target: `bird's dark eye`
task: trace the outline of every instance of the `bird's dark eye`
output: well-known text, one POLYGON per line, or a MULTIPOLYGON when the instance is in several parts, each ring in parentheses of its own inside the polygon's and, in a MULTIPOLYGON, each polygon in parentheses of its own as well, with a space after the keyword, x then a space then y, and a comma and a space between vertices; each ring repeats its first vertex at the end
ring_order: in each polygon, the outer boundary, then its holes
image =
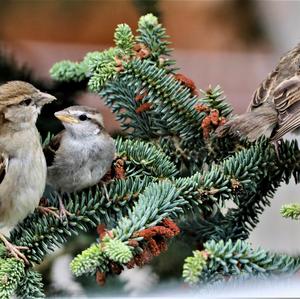
POLYGON ((88 118, 85 114, 81 114, 79 117, 79 120, 84 121, 88 119, 88 118))
POLYGON ((32 99, 27 99, 23 101, 22 100, 21 105, 28 106, 32 103, 32 99))

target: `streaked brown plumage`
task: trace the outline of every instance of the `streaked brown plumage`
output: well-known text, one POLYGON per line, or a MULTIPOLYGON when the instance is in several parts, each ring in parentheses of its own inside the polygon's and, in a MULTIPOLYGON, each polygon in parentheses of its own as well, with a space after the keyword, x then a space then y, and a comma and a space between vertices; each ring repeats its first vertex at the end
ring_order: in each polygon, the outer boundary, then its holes
POLYGON ((289 132, 291 132, 300 127, 300 44, 293 49, 286 53, 280 60, 277 66, 260 85, 254 94, 247 113, 238 116, 229 121, 223 126, 219 128, 216 132, 218 136, 222 136, 229 134, 244 136, 253 141, 263 135, 270 137, 272 141, 276 141, 289 132))

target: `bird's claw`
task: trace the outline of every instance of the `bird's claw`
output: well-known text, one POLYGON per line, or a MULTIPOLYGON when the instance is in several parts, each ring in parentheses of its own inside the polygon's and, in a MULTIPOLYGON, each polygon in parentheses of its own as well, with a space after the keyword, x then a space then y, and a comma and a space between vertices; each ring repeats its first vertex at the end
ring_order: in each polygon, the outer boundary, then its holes
POLYGON ((68 211, 65 207, 65 206, 61 197, 59 195, 59 216, 62 222, 64 222, 64 220, 67 220, 67 216, 72 216, 73 214, 68 211))
POLYGON ((28 265, 30 264, 28 260, 25 255, 20 251, 23 250, 28 250, 29 248, 25 246, 16 246, 10 243, 8 244, 10 245, 6 246, 7 249, 10 253, 12 255, 17 259, 22 260, 24 261, 26 265, 28 265))
POLYGON ((50 214, 57 218, 60 218, 60 216, 57 211, 57 208, 51 207, 49 207, 39 206, 38 209, 41 213, 46 214, 44 215, 50 214))
POLYGON ((30 264, 28 260, 25 255, 20 251, 22 250, 26 250, 30 249, 26 246, 18 246, 14 245, 7 240, 4 236, 0 234, 0 238, 3 242, 8 252, 15 258, 19 260, 23 260, 26 265, 28 265, 30 264))
POLYGON ((65 219, 67 219, 67 216, 71 216, 74 215, 67 210, 66 209, 64 206, 60 206, 59 211, 59 218, 63 221, 65 219))

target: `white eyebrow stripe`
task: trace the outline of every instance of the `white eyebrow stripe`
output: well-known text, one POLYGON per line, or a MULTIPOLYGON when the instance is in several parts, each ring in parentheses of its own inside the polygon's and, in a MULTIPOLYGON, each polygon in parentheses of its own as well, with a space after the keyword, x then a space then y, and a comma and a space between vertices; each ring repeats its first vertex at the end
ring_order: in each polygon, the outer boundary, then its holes
POLYGON ((70 110, 72 111, 67 111, 71 114, 77 115, 84 114, 89 114, 89 113, 85 111, 75 110, 70 110))
POLYGON ((103 116, 101 114, 97 113, 93 113, 85 111, 76 110, 67 111, 70 113, 70 114, 78 116, 82 114, 88 115, 86 116, 97 121, 103 126, 104 125, 103 116))

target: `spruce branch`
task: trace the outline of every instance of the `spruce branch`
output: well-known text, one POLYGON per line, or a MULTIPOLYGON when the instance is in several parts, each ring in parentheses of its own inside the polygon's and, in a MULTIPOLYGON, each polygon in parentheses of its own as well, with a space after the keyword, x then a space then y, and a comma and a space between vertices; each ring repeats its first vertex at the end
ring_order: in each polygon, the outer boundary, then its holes
POLYGON ((201 274, 203 270, 203 269, 206 265, 206 261, 208 257, 208 255, 203 251, 202 251, 196 250, 198 251, 193 251, 193 256, 187 257, 183 266, 183 273, 182 275, 186 282, 190 284, 194 284, 198 283, 200 279, 199 274, 201 274))
POLYGON ((126 140, 118 139, 116 142, 116 146, 118 150, 118 157, 124 157, 129 160, 126 164, 126 171, 127 175, 137 175, 137 169, 141 168, 142 172, 141 175, 151 176, 159 178, 167 178, 176 176, 177 172, 176 166, 171 162, 169 157, 158 147, 150 143, 145 142, 138 140, 132 140, 128 139, 126 140))
POLYGON ((26 299, 36 299, 45 298, 45 296, 43 290, 42 275, 34 270, 30 268, 25 270, 25 274, 20 282, 16 291, 17 298, 26 299))
POLYGON ((0 298, 7 299, 11 298, 11 297, 15 292, 23 277, 25 273, 24 270, 25 267, 23 262, 14 258, 0 258, 0 298))
POLYGON ((126 24, 119 24, 116 28, 114 35, 114 39, 116 47, 122 50, 125 56, 126 55, 129 57, 133 55, 134 37, 130 27, 126 24))
POLYGON ((189 89, 187 87, 183 87, 174 77, 170 75, 163 69, 157 68, 151 61, 145 60, 140 60, 136 59, 126 64, 125 68, 127 74, 130 74, 138 79, 141 78, 147 87, 148 96, 147 101, 153 105, 153 108, 157 115, 160 115, 161 120, 165 122, 171 135, 174 134, 179 136, 184 139, 195 142, 199 141, 200 124, 202 119, 200 114, 194 109, 197 102, 197 96, 191 96, 189 89))
POLYGON ((211 85, 207 90, 201 90, 203 96, 199 101, 199 103, 206 106, 211 109, 217 109, 219 112, 220 116, 226 117, 230 116, 233 110, 233 109, 227 101, 220 86, 218 85, 212 89, 211 85))
MULTIPOLYGON (((135 141, 118 139, 116 142, 117 154, 120 158, 126 160, 125 164, 127 179, 123 180, 115 180, 108 184, 108 191, 111 201, 107 201, 102 189, 98 186, 82 192, 68 195, 65 199, 65 204, 66 208, 72 215, 68 216, 68 226, 62 225, 61 221, 54 216, 48 215, 43 215, 37 212, 30 215, 11 232, 11 239, 14 244, 28 247, 26 255, 29 260, 36 263, 40 263, 44 256, 56 246, 65 242, 68 237, 75 234, 82 230, 85 231, 91 227, 95 227, 98 223, 109 223, 121 213, 127 212, 130 208, 132 204, 130 199, 134 199, 155 177, 159 178, 172 176, 176 175, 176 169, 169 159, 160 149, 153 145, 142 141, 135 141), (34 227, 30 223, 35 223, 34 227), (150 179, 146 178, 150 175, 150 179)), ((58 201, 53 197, 53 206, 58 208, 58 201)))
POLYGON ((216 280, 216 272, 219 276, 218 279, 224 279, 228 277, 241 275, 256 276, 262 276, 264 277, 272 275, 289 274, 294 273, 300 268, 300 259, 278 254, 271 253, 259 248, 255 250, 251 248, 250 244, 244 241, 238 240, 234 243, 229 239, 226 243, 222 240, 218 242, 213 240, 205 243, 203 251, 195 251, 193 257, 188 257, 185 262, 183 276, 188 283, 197 283, 202 281, 213 282, 216 280))
MULTIPOLYGON (((152 14, 148 14, 141 17, 138 23, 138 28, 137 30, 139 34, 136 38, 137 42, 146 45, 150 50, 150 59, 159 63, 158 59, 164 56, 169 56, 172 50, 173 49, 169 49, 170 42, 167 39, 170 37, 166 33, 166 29, 159 23, 157 18, 152 14)), ((167 67, 175 63, 173 60, 163 59, 162 65, 159 66, 167 67)))
POLYGON ((300 217, 300 204, 285 204, 287 205, 283 205, 280 211, 281 215, 285 218, 290 218, 294 220, 298 220, 300 217))
POLYGON ((67 60, 56 63, 51 67, 50 74, 52 78, 58 81, 63 81, 68 82, 72 81, 79 82, 84 80, 86 76, 87 68, 87 67, 84 63, 72 62, 68 60, 67 60))
MULTIPOLYGON (((219 165, 213 165, 210 170, 195 174, 191 177, 174 179, 167 179, 163 181, 150 183, 139 196, 138 199, 124 217, 120 218, 111 232, 113 238, 129 244, 133 240, 137 241, 140 247, 143 243, 139 232, 157 225, 166 217, 177 219, 180 214, 193 208, 194 213, 201 215, 204 224, 199 232, 204 240, 212 239, 219 240, 223 237, 227 241, 231 235, 235 239, 244 238, 255 225, 257 217, 268 203, 268 193, 262 193, 261 197, 256 197, 256 187, 266 183, 267 178, 271 185, 266 187, 268 191, 273 185, 277 186, 283 179, 284 170, 280 172, 281 167, 276 164, 276 155, 272 145, 263 139, 246 149, 242 150, 219 165), (231 198, 237 205, 237 209, 229 209, 226 214, 220 214, 220 208, 231 198), (216 207, 218 217, 208 225, 210 215, 216 207), (246 203, 246 198, 253 199, 246 203), (249 210, 249 204, 254 210, 249 210), (273 181, 276 177, 277 181, 273 181)), ((282 161, 277 161, 278 165, 285 164, 286 170, 290 167, 282 161)), ((133 249, 134 256, 139 254, 139 249, 133 249)), ((293 171, 289 171, 291 176, 293 171)))
POLYGON ((123 129, 131 136, 137 138, 141 138, 147 140, 158 136, 160 131, 165 131, 165 123, 150 109, 141 113, 137 113, 137 109, 142 105, 146 103, 148 98, 146 90, 143 86, 142 81, 138 80, 132 85, 132 77, 122 73, 122 75, 107 83, 100 94, 104 99, 106 103, 112 110, 115 114, 118 121, 119 120, 123 129))
POLYGON ((107 269, 108 261, 104 254, 103 249, 98 245, 100 244, 93 244, 87 249, 82 252, 82 253, 75 257, 71 263, 71 269, 75 276, 80 276, 83 274, 95 274, 97 270, 100 270, 101 272, 105 272, 109 269, 107 269))
POLYGON ((108 237, 104 237, 101 246, 103 246, 103 251, 108 258, 110 260, 117 263, 123 264, 127 263, 131 260, 133 256, 131 251, 129 247, 121 241, 117 239, 113 239, 108 237))

